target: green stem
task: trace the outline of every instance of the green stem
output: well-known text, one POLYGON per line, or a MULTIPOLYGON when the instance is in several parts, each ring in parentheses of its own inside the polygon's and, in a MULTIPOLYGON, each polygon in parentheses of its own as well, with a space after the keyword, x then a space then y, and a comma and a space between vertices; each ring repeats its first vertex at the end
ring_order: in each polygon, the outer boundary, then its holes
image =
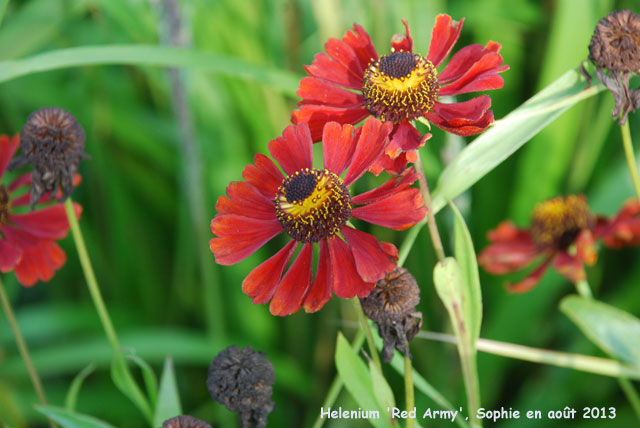
POLYGON ((352 299, 355 309, 358 314, 359 321, 363 331, 364 331, 366 338, 371 357, 375 365, 380 371, 382 374, 382 367, 371 329, 369 325, 368 320, 363 311, 359 298, 357 297, 352 299))
POLYGON ((416 151, 417 159, 414 164, 419 177, 419 184, 424 202, 427 209, 428 226, 433 246, 439 261, 445 259, 445 254, 442 243, 435 220, 435 215, 427 182, 420 157, 419 151, 416 151))
MULTIPOLYGON (((405 354, 404 359, 404 371, 405 393, 406 409, 409 413, 414 410, 415 404, 414 390, 413 379, 413 371, 411 359, 405 354)), ((415 420, 410 417, 407 418, 406 427, 409 428, 413 428, 415 424, 415 420)))
POLYGON ((587 299, 593 299, 593 295, 591 291, 590 287, 587 281, 586 280, 582 280, 575 284, 579 295, 587 299))
POLYGON ((628 378, 623 377, 619 377, 618 381, 622 389, 630 403, 635 413, 637 418, 640 419, 640 398, 632 383, 630 382, 628 378))
MULTIPOLYGON (((9 300, 5 291, 3 282, 0 279, 0 298, 1 304, 14 335, 19 352, 24 362, 34 388, 41 404, 45 406, 47 405, 47 401, 41 381, 34 366, 29 353, 28 348, 21 333, 14 313, 9 300)), ((57 428, 57 425, 53 421, 49 419, 49 425, 53 428, 57 428)))
MULTIPOLYGON (((335 376, 332 382, 326 397, 323 403, 322 408, 328 408, 332 407, 337 399, 339 394, 341 391, 344 384, 340 376, 335 376)), ((365 334, 361 328, 354 339, 352 344, 352 348, 357 351, 361 348, 363 344, 365 339, 365 334)), ((323 425, 325 420, 321 418, 319 413, 317 418, 312 428, 321 428, 323 425)))
POLYGON ((640 200, 640 178, 638 175, 638 169, 636 161, 632 144, 628 119, 621 127, 622 138, 624 150, 633 183, 637 198, 640 200))

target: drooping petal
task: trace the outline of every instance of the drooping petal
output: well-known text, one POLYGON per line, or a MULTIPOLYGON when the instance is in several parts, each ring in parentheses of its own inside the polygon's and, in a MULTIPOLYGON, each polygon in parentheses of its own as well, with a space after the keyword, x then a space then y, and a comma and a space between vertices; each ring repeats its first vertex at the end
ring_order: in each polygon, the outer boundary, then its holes
POLYGON ((589 266, 593 266, 597 260, 597 256, 596 243, 592 233, 589 229, 583 229, 580 233, 576 239, 575 243, 576 249, 576 257, 583 262, 589 266))
POLYGON ((276 218, 275 207, 273 201, 268 199, 257 189, 251 183, 244 182, 231 182, 227 188, 227 192, 228 198, 224 196, 219 197, 216 205, 216 209, 219 214, 235 214, 258 219, 269 220, 276 218))
POLYGON ((488 237, 491 242, 489 246, 482 251, 478 257, 478 262, 487 271, 494 274, 504 274, 518 271, 531 264, 544 253, 536 247, 528 231, 518 229, 512 222, 506 221, 501 223, 498 227, 488 233, 488 237))
POLYGON ((480 120, 491 107, 491 98, 487 95, 482 95, 464 102, 452 103, 442 103, 436 102, 432 110, 443 119, 458 124, 468 124, 480 120))
POLYGON ((0 135, 0 177, 3 175, 10 161, 16 152, 19 145, 19 135, 15 135, 14 137, 10 137, 6 135, 0 135))
POLYGON ((346 123, 343 127, 338 122, 329 122, 324 127, 322 140, 324 168, 329 170, 337 175, 341 175, 349 164, 353 155, 356 145, 354 139, 354 127, 346 123))
POLYGON ((428 112, 425 116, 429 122, 442 129, 451 133, 462 136, 470 136, 478 134, 484 131, 493 123, 494 118, 492 110, 487 110, 481 118, 476 121, 471 121, 461 118, 448 121, 444 119, 439 115, 433 112, 428 112))
POLYGON ((365 121, 361 132, 356 144, 356 148, 350 165, 344 180, 347 187, 365 173, 374 162, 384 151, 389 141, 388 136, 393 128, 392 124, 388 122, 383 123, 372 117, 365 121))
POLYGON ((383 249, 380 242, 372 236, 366 233, 359 231, 348 226, 344 226, 340 229, 349 244, 353 255, 358 273, 363 280, 367 282, 375 282, 381 279, 388 273, 396 268, 396 264, 383 249))
POLYGON ((345 108, 356 108, 364 106, 364 100, 362 94, 345 89, 327 81, 313 77, 305 77, 301 79, 300 85, 297 91, 297 95, 301 98, 300 104, 315 104, 345 108))
POLYGON ((542 263, 533 271, 522 280, 514 284, 510 283, 505 284, 506 289, 511 292, 518 293, 523 293, 529 291, 539 283, 542 277, 546 271, 550 263, 553 258, 549 257, 542 263))
POLYGON ((41 241, 35 246, 24 247, 22 256, 15 268, 15 273, 18 280, 21 284, 28 287, 34 285, 38 280, 47 281, 52 278, 56 270, 63 266, 66 261, 66 256, 63 250, 53 241, 41 241))
MULTIPOLYGON (((13 180, 7 189, 11 193, 23 186, 30 186, 32 182, 32 175, 30 171, 13 180)), ((52 192, 45 192, 38 201, 38 204, 45 204, 54 199, 60 200, 64 193, 62 189, 57 189, 55 198, 52 198, 52 192)), ((30 195, 28 193, 11 199, 11 206, 16 207, 30 205, 30 195)), ((82 182, 82 178, 80 174, 74 174, 72 183, 75 188, 82 182)))
POLYGON ((356 218, 378 225, 398 230, 402 230, 410 227, 422 220, 426 214, 426 207, 418 189, 414 188, 410 188, 393 194, 386 198, 374 202, 368 205, 358 207, 353 209, 351 215, 356 218))
POLYGON ((332 271, 331 276, 333 280, 332 289, 335 294, 340 298, 365 297, 368 295, 375 285, 374 283, 367 283, 360 277, 356 268, 354 258, 351 250, 347 244, 339 237, 328 238, 329 255, 331 260, 330 265, 332 271))
POLYGON ((438 76, 438 80, 441 86, 460 78, 477 62, 482 59, 483 56, 490 53, 497 53, 501 50, 501 45, 490 40, 485 48, 480 44, 473 44, 464 47, 455 53, 443 71, 438 76))
POLYGON ((242 173, 243 178, 253 185, 257 189, 266 197, 271 199, 275 197, 278 188, 282 183, 284 177, 273 161, 263 154, 256 154, 254 157, 254 164, 250 164, 245 167, 242 173))
POLYGON ((320 243, 318 262, 318 266, 312 286, 304 301, 304 308, 307 313, 312 313, 317 311, 322 308, 327 301, 331 298, 331 294, 333 281, 332 274, 333 270, 331 266, 327 239, 322 239, 320 243))
POLYGON ((437 68, 449 54, 457 41, 463 27, 464 17, 459 22, 453 21, 451 17, 445 14, 441 14, 436 17, 436 21, 432 31, 432 36, 427 57, 437 68))
POLYGON ((235 264, 252 254, 267 242, 281 232, 282 228, 276 218, 272 221, 262 220, 231 214, 219 214, 211 221, 211 230, 217 237, 210 240, 210 248, 213 253, 218 264, 227 265, 235 264))
POLYGON ((369 169, 370 172, 377 176, 383 171, 386 171, 390 174, 399 174, 406 169, 407 164, 413 162, 418 159, 414 150, 401 153, 396 158, 392 158, 385 154, 381 155, 372 165, 369 169))
POLYGON ((499 53, 490 51, 486 53, 472 65, 465 70, 457 79, 441 87, 439 95, 441 96, 462 94, 470 92, 490 90, 502 88, 504 84, 504 79, 498 74, 509 69, 508 65, 503 65, 503 58, 499 53))
POLYGON ((385 154, 392 158, 397 157, 401 152, 415 150, 423 146, 427 140, 432 136, 428 132, 425 136, 421 136, 419 131, 407 121, 404 121, 396 126, 390 137, 390 142, 385 151, 385 154))
POLYGON ((357 24, 353 24, 353 31, 347 31, 343 39, 351 47, 358 57, 363 70, 374 60, 379 58, 371 38, 361 25, 357 24))
POLYGON ((413 52, 413 40, 410 34, 408 23, 405 19, 402 19, 402 22, 405 28, 405 34, 395 34, 392 38, 391 44, 391 48, 393 52, 398 52, 402 51, 407 52, 413 52))
MULTIPOLYGON (((64 205, 58 204, 49 206, 45 208, 22 214, 9 214, 8 219, 11 223, 17 225, 21 229, 36 237, 46 239, 60 239, 64 237, 69 229, 69 225, 64 205)), ((77 218, 80 217, 82 209, 80 205, 74 203, 73 206, 77 218)))
POLYGON ((280 282, 284 270, 295 251, 298 243, 292 239, 289 243, 274 255, 252 270, 242 282, 242 291, 249 296, 254 304, 266 303, 270 300, 277 286, 280 282))
POLYGON ((313 244, 306 243, 303 247, 300 253, 276 289, 270 304, 270 311, 273 315, 280 316, 290 315, 300 309, 303 299, 311 285, 311 269, 313 250, 313 244))
POLYGON ((20 259, 22 252, 21 248, 8 241, 4 240, 0 240, 0 271, 4 273, 8 272, 13 269, 20 259))
POLYGON ((382 185, 374 189, 356 196, 352 198, 352 203, 358 205, 371 203, 389 196, 394 193, 402 191, 410 186, 418 179, 418 176, 411 167, 404 170, 402 173, 391 178, 382 185))
POLYGON ((13 180, 10 184, 7 189, 9 193, 11 193, 23 186, 31 185, 32 181, 32 175, 30 171, 19 176, 13 180))
POLYGON ((290 175, 301 169, 308 168, 312 168, 312 142, 308 125, 304 123, 293 126, 288 126, 283 132, 282 137, 278 137, 268 143, 268 149, 271 155, 280 165, 285 172, 290 175))
POLYGON ((365 108, 344 108, 320 105, 302 104, 299 109, 293 112, 291 120, 293 124, 307 123, 310 129, 312 140, 316 142, 321 140, 324 126, 327 122, 334 121, 343 124, 357 124, 365 118, 370 115, 369 111, 365 108))
POLYGON ((21 247, 30 246, 36 246, 41 239, 29 233, 21 228, 10 226, 6 224, 1 224, 1 229, 2 233, 8 241, 17 246, 21 247))
POLYGON ((596 238, 601 238, 607 247, 617 249, 629 246, 636 246, 640 244, 640 202, 634 199, 625 203, 618 214, 612 220, 600 218, 594 232, 596 238))
POLYGON ((584 268, 583 261, 578 258, 578 257, 570 255, 565 251, 559 251, 556 255, 554 261, 554 268, 562 275, 574 283, 576 283, 586 278, 586 274, 584 268))

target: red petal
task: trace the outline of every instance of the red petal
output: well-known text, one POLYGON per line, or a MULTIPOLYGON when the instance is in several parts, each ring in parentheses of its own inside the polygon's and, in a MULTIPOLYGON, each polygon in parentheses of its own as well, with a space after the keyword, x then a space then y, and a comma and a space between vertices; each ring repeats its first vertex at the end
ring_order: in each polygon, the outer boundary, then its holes
POLYGON ((366 283, 359 275, 356 269, 354 258, 350 248, 342 239, 335 237, 328 240, 329 254, 331 260, 330 264, 332 272, 330 274, 333 279, 332 289, 337 296, 342 298, 367 297, 375 285, 374 283, 366 283))
POLYGON ((276 219, 270 221, 254 219, 232 214, 219 214, 211 221, 211 230, 217 237, 210 240, 210 249, 214 253, 217 264, 228 265, 234 264, 244 259, 253 253, 271 239, 282 231, 282 228, 276 219))
POLYGON ((480 120, 491 106, 491 98, 487 95, 482 95, 463 102, 446 104, 437 102, 433 107, 434 112, 438 114, 443 120, 454 122, 452 121, 462 120, 467 121, 464 123, 471 123, 480 120))
POLYGON ((292 113, 292 123, 296 124, 303 123, 307 123, 310 129, 312 140, 316 142, 321 140, 324 126, 327 122, 334 121, 343 124, 357 124, 371 114, 366 108, 343 108, 319 105, 304 104, 297 110, 292 113))
POLYGON ((401 152, 405 151, 414 150, 422 147, 431 136, 431 134, 427 134, 423 137, 416 128, 407 121, 404 121, 397 125, 390 137, 391 140, 384 153, 393 158, 397 157, 401 152))
POLYGON ((460 118, 449 121, 444 119, 436 113, 428 112, 425 116, 429 122, 442 129, 456 135, 465 136, 469 136, 478 134, 484 131, 492 124, 494 119, 493 112, 490 110, 485 112, 483 116, 478 121, 470 121, 464 118, 460 118))
POLYGON ((443 14, 441 14, 436 17, 436 21, 432 31, 432 36, 427 57, 433 64, 437 68, 449 54, 457 41, 461 32, 464 20, 464 17, 458 22, 452 20, 450 16, 443 14))
POLYGON ((353 24, 353 31, 347 31, 343 39, 351 47, 358 57, 363 71, 373 60, 378 59, 378 55, 371 39, 362 26, 358 24, 353 24))
POLYGON ((265 303, 270 300, 280 280, 285 269, 297 246, 296 240, 292 240, 273 256, 252 270, 242 282, 242 291, 251 298, 254 304, 265 303))
POLYGON ((269 200, 252 185, 247 182, 231 182, 228 186, 226 191, 229 197, 220 196, 216 204, 216 209, 219 214, 235 214, 258 219, 271 220, 276 218, 275 207, 273 200, 269 200))
POLYGON ((554 268, 562 275, 571 281, 575 283, 585 279, 586 275, 582 261, 577 257, 569 255, 566 251, 559 251, 556 256, 554 262, 554 268))
POLYGON ((303 123, 293 126, 288 126, 283 132, 283 136, 275 139, 269 142, 268 147, 269 151, 274 159, 278 162, 285 172, 290 175, 304 168, 312 168, 312 142, 308 125, 303 123))
POLYGON ((0 240, 0 271, 4 273, 8 272, 13 269, 20 259, 22 252, 21 248, 8 241, 4 240, 0 240))
POLYGON ((338 175, 341 175, 349 164, 355 150, 356 145, 354 139, 354 127, 346 123, 343 127, 338 122, 329 122, 324 127, 322 142, 323 147, 324 167, 338 175))
POLYGON ((498 53, 501 47, 500 44, 491 41, 488 42, 486 47, 484 47, 480 44, 474 44, 466 46, 458 51, 452 58, 442 72, 438 76, 438 80, 441 85, 454 81, 460 78, 477 62, 485 55, 489 53, 498 53))
POLYGON ((418 179, 418 175, 413 172, 413 168, 407 168, 401 174, 391 178, 382 185, 374 189, 356 196, 352 198, 352 203, 358 205, 371 203, 389 196, 392 194, 397 193, 407 188, 411 185, 418 179))
POLYGON ((405 229, 412 226, 422 220, 426 214, 426 209, 419 190, 415 188, 410 188, 394 194, 386 198, 361 207, 353 208, 351 216, 371 223, 398 230, 405 229))
POLYGON ((504 274, 518 271, 529 265, 541 255, 542 253, 531 240, 528 234, 525 236, 516 236, 511 240, 502 240, 491 244, 481 252, 478 258, 478 262, 487 271, 494 274, 504 274))
POLYGON ((0 135, 0 178, 4 173, 8 164, 14 155, 18 148, 19 142, 19 135, 15 135, 15 136, 11 138, 6 135, 0 135))
MULTIPOLYGON (((23 214, 9 214, 9 221, 35 237, 49 239, 60 239, 64 237, 69 229, 69 225, 65 209, 63 205, 57 204, 35 211, 30 212, 23 214)), ((76 217, 80 217, 81 209, 80 205, 74 203, 74 208, 76 213, 76 217)))
POLYGON ((594 239, 593 235, 591 231, 586 229, 580 233, 576 239, 575 243, 576 249, 576 255, 578 259, 582 261, 586 264, 590 266, 594 265, 596 263, 597 259, 596 243, 594 239))
POLYGON ((39 280, 46 281, 50 280, 53 276, 56 270, 63 266, 66 261, 66 256, 63 250, 53 241, 41 241, 37 246, 24 247, 22 258, 15 268, 15 273, 17 278, 20 283, 26 286, 32 286, 39 280))
POLYGON ((348 171, 344 180, 347 187, 365 173, 374 162, 384 151, 388 143, 388 137, 393 127, 391 123, 387 122, 383 123, 372 117, 367 119, 362 127, 362 131, 357 141, 355 151, 348 171))
POLYGON ((31 234, 20 228, 17 228, 3 224, 0 228, 6 239, 15 245, 21 247, 30 246, 34 246, 38 244, 41 239, 36 237, 31 234))
POLYGON ((594 232, 596 238, 602 238, 604 243, 607 247, 616 249, 628 246, 635 246, 640 244, 640 202, 634 199, 626 203, 616 217, 611 220, 600 218, 594 232))
POLYGON ((400 174, 406 167, 409 162, 414 162, 417 158, 414 151, 400 153, 400 155, 393 159, 385 154, 381 155, 372 165, 368 170, 377 176, 383 171, 387 171, 389 174, 394 175, 400 174))
POLYGON ((391 46, 392 51, 396 52, 397 51, 412 52, 413 48, 413 40, 410 34, 408 23, 405 19, 402 19, 402 22, 405 27, 406 34, 396 34, 392 37, 391 46))
POLYGON ((282 184, 284 177, 276 165, 266 156, 262 154, 256 154, 254 157, 254 164, 250 164, 245 167, 241 175, 265 196, 270 199, 274 198, 277 192, 278 187, 282 184))
POLYGON ((542 263, 532 272, 528 275, 521 281, 514 284, 508 283, 505 285, 508 291, 516 293, 523 293, 529 291, 539 283, 543 275, 546 271, 552 259, 553 258, 549 257, 542 263))
POLYGON ((7 189, 10 193, 11 193, 20 187, 27 185, 31 185, 32 181, 32 179, 31 172, 27 172, 18 177, 13 180, 7 189))
POLYGON ((311 267, 313 251, 313 244, 305 244, 300 253, 278 286, 272 299, 270 305, 270 311, 273 315, 280 316, 290 315, 300 309, 303 299, 311 284, 311 267))
POLYGON ((327 81, 313 77, 304 77, 301 80, 297 95, 302 98, 301 104, 317 104, 336 107, 349 108, 355 108, 364 106, 364 100, 362 94, 341 88, 327 81))
POLYGON ((305 298, 304 303, 304 308, 307 313, 315 312, 322 308, 327 301, 331 298, 331 292, 333 281, 333 279, 331 275, 332 271, 327 240, 325 239, 320 241, 320 246, 318 262, 318 266, 314 281, 309 292, 305 298))
POLYGON ((497 89, 502 88, 504 84, 504 79, 497 74, 509 69, 507 65, 502 66, 503 60, 502 56, 496 52, 487 52, 476 62, 465 70, 464 74, 457 76, 456 80, 447 85, 442 86, 439 93, 440 96, 451 95, 456 95, 470 92, 497 89))
POLYGON ((393 271, 396 267, 396 263, 389 256, 382 247, 380 242, 375 238, 367 233, 361 232, 348 226, 343 226, 341 231, 351 247, 358 273, 363 280, 369 282, 375 282, 383 278, 385 274, 393 271))

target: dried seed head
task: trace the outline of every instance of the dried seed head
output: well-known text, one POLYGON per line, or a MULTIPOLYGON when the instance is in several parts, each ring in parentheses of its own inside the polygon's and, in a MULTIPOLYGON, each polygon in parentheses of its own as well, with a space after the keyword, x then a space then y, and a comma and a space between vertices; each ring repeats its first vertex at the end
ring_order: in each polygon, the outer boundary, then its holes
POLYGON ((275 376, 273 366, 269 360, 264 357, 262 353, 254 351, 250 346, 244 349, 240 349, 236 346, 231 346, 220 352, 213 360, 208 371, 207 386, 212 397, 217 401, 223 404, 231 411, 237 411, 243 428, 265 428, 267 415, 274 409, 275 405, 271 398, 275 376))
POLYGON ((187 415, 181 415, 164 421, 164 422, 161 428, 211 428, 211 425, 203 421, 187 415))
POLYGON ((409 350, 409 343, 422 326, 422 314, 414 309, 420 300, 419 296, 420 290, 413 276, 404 268, 397 268, 379 281, 368 297, 361 299, 363 310, 366 316, 375 321, 378 326, 378 331, 384 342, 382 357, 387 364, 392 360, 394 348, 411 357, 409 350))
POLYGON ((52 192, 53 198, 57 186, 63 191, 62 200, 66 199, 73 190, 73 176, 76 172, 80 161, 88 157, 84 152, 85 132, 74 116, 60 107, 47 107, 33 112, 28 118, 20 134, 20 146, 22 150, 22 155, 12 160, 8 169, 19 168, 29 163, 33 163, 32 183, 30 191, 30 201, 32 208, 46 192, 52 192))
POLYGON ((640 15, 627 10, 613 12, 601 19, 596 26, 589 47, 589 58, 599 69, 606 69, 613 72, 634 72, 640 70, 640 15))

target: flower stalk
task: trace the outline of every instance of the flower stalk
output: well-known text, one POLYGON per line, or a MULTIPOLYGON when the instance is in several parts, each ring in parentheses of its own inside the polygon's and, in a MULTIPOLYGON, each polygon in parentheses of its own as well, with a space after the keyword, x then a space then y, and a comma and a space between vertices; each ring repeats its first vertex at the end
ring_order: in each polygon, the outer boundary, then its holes
POLYGON ((366 338, 371 357, 375 365, 380 371, 382 374, 382 367, 379 355, 376 347, 371 329, 369 325, 367 317, 365 315, 359 298, 356 297, 352 299, 356 312, 357 312, 359 321, 366 338))
MULTIPOLYGON (((14 335, 19 352, 25 364, 28 373, 39 400, 42 405, 47 406, 46 396, 41 381, 29 354, 28 348, 19 328, 16 318, 7 295, 5 291, 3 282, 0 279, 0 302, 7 319, 14 335)), ((57 428, 57 426, 50 418, 48 421, 51 428, 57 428)))
POLYGON ((636 195, 639 201, 640 199, 640 177, 639 177, 637 164, 635 158, 631 137, 629 125, 629 121, 625 121, 625 124, 620 125, 625 156, 627 161, 636 195))
MULTIPOLYGON (((413 371, 411 359, 406 353, 404 356, 404 372, 405 394, 406 408, 407 412, 411 412, 415 406, 414 388, 413 381, 413 371)), ((415 420, 410 417, 407 419, 406 428, 413 428, 415 425, 415 420)))
POLYGON ((437 227, 435 220, 435 215, 432 206, 431 197, 426 178, 420 157, 419 151, 416 151, 417 159, 415 163, 416 171, 419 177, 419 184, 421 192, 425 205, 427 208, 427 218, 428 228, 430 233, 433 246, 439 261, 443 260, 445 257, 443 246, 437 227))

